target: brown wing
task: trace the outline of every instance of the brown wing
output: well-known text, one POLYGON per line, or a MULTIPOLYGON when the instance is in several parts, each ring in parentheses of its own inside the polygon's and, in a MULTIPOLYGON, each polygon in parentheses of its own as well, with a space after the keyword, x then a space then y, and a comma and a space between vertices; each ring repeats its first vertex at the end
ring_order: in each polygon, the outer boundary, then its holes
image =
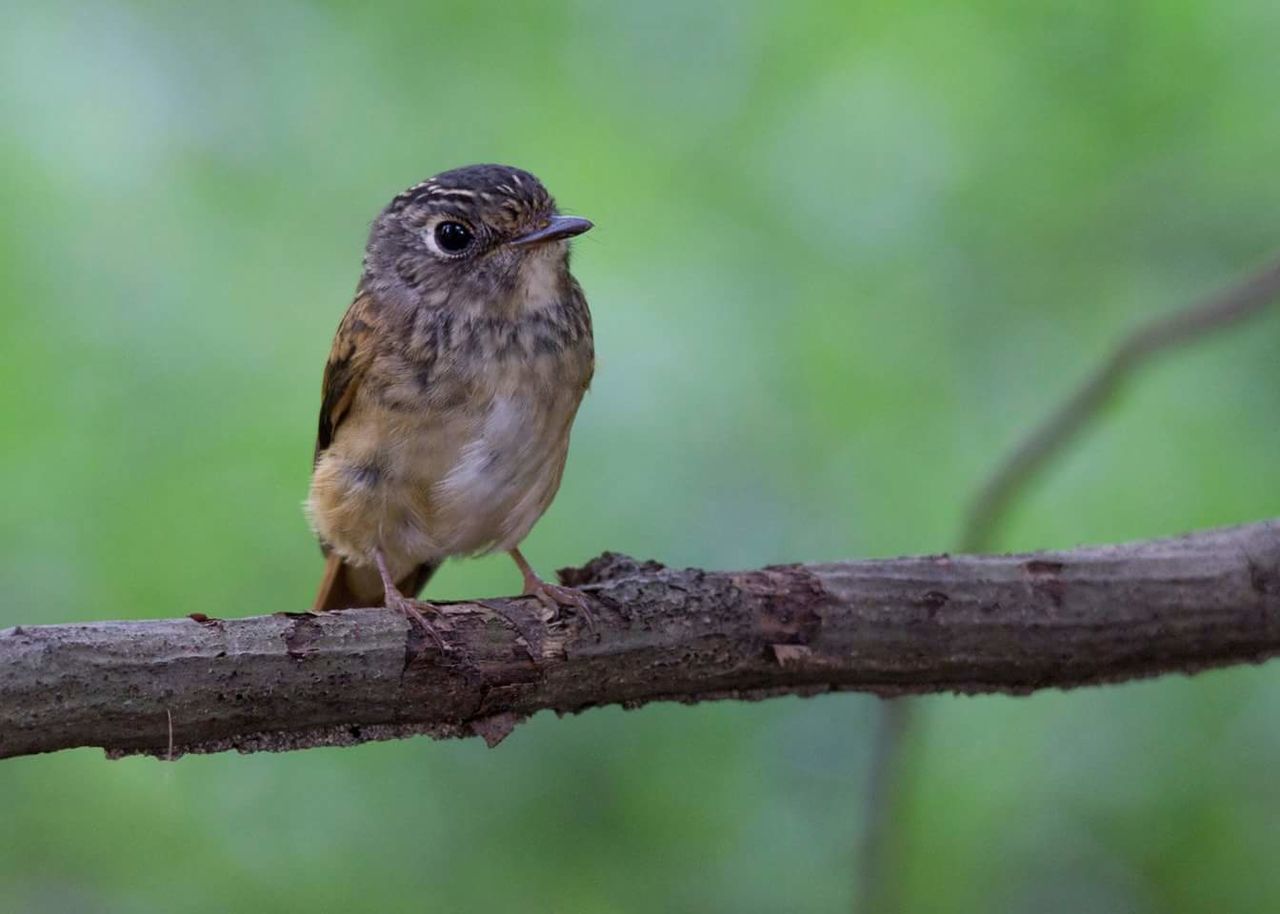
POLYGON ((347 414, 374 355, 374 318, 371 298, 360 288, 339 327, 334 339, 324 373, 322 388, 322 399, 313 464, 331 444, 338 428, 347 414))
MULTIPOLYGON (((370 298, 362 289, 358 289, 355 299, 342 320, 334 339, 323 377, 322 400, 313 465, 330 446, 354 399, 373 359, 376 316, 370 298)), ((319 611, 374 605, 383 599, 381 582, 375 569, 351 567, 329 552, 328 545, 321 541, 321 548, 327 557, 326 568, 313 608, 319 611)), ((396 583, 403 595, 416 596, 436 569, 436 564, 423 563, 396 583)))

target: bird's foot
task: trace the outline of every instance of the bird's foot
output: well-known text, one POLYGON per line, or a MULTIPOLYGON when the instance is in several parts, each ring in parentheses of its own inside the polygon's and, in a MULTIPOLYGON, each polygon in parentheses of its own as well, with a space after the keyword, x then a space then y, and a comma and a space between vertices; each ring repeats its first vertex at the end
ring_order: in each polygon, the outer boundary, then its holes
POLYGON ((445 653, 452 651, 438 631, 427 619, 421 610, 426 609, 434 613, 439 613, 439 607, 429 603, 404 596, 395 586, 395 579, 389 570, 385 557, 381 551, 375 551, 374 558, 383 584, 386 607, 400 612, 413 624, 415 624, 430 637, 441 651, 445 653))
POLYGON ((517 547, 508 552, 521 572, 523 580, 523 595, 530 595, 536 597, 545 609, 543 621, 548 622, 558 618, 560 607, 574 607, 583 618, 590 630, 595 631, 595 621, 588 599, 578 590, 568 587, 547 583, 539 577, 517 547))
POLYGON ((546 582, 534 575, 525 575, 523 594, 536 597, 549 614, 547 621, 558 618, 560 607, 573 608, 581 615, 589 628, 594 631, 596 626, 590 603, 584 594, 573 588, 546 582))
POLYGON ((401 613, 413 624, 417 625, 436 645, 442 652, 447 653, 453 650, 447 643, 440 633, 425 616, 422 610, 426 609, 438 613, 438 607, 426 602, 405 597, 398 593, 389 593, 386 598, 385 604, 387 608, 395 610, 401 613))

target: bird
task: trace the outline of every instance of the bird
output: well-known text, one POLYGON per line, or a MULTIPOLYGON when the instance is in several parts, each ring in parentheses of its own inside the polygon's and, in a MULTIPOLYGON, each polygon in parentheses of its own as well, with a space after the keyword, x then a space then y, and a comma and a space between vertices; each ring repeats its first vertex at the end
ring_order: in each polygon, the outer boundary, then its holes
POLYGON ((503 551, 510 555, 522 575, 523 594, 535 596, 552 615, 572 606, 590 620, 589 605, 580 591, 541 580, 519 546, 554 499, 565 467, 572 424, 593 376, 595 363, 591 314, 582 288, 569 270, 569 240, 594 227, 586 218, 561 214, 552 196, 532 173, 509 165, 479 164, 444 171, 397 194, 372 222, 354 298, 338 327, 323 374, 321 407, 306 512, 326 560, 313 610, 319 612, 380 604, 401 612, 446 646, 424 613, 445 611, 416 597, 445 559, 503 551))

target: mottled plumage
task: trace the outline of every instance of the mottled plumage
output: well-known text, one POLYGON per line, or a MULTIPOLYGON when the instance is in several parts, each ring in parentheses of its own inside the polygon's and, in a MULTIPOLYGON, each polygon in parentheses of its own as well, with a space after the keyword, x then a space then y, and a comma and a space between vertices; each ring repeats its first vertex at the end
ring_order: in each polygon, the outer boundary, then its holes
MULTIPOLYGON (((591 317, 581 289, 569 272, 567 238, 591 227, 587 221, 559 215, 551 197, 533 175, 507 166, 483 165, 448 171, 396 196, 373 224, 356 296, 338 330, 326 369, 308 512, 330 562, 315 606, 326 609, 375 603, 384 595, 379 560, 400 589, 413 596, 443 559, 498 550, 510 551, 525 574, 526 591, 558 603, 577 603, 576 595, 536 580, 518 552, 518 545, 554 498, 564 468, 571 424, 594 371, 591 317)), ((387 588, 388 603, 400 597, 387 588)))

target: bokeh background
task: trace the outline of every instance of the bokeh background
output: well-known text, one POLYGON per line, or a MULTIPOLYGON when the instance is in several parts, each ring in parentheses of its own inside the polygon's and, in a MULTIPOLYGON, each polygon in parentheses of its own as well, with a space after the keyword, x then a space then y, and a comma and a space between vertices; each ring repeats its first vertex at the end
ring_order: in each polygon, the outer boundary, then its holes
MULTIPOLYGON (((355 282, 367 223, 392 194, 440 169, 475 161, 507 161, 538 173, 568 210, 596 220, 573 261, 596 314, 600 371, 578 422, 563 490, 526 549, 542 570, 581 562, 607 547, 675 564, 726 567, 950 549, 969 496, 1000 455, 1130 326, 1234 280, 1280 248, 1280 7, 1271 0, 849 4, 840 2, 123 3, 6 2, 0 32, 0 411, 0 625, 303 609, 311 600, 321 560, 302 517, 324 358, 355 282)), ((108 762, 94 749, 0 762, 0 910, 25 912, 346 911, 820 912, 850 909, 876 700, 846 696, 536 717, 499 748, 421 740, 286 755, 108 762)), ((1271 666, 1024 699, 929 698, 907 757, 907 799, 895 819, 896 874, 909 910, 1079 912, 1280 910, 1280 668, 1271 666)), ((1280 515, 1280 318, 1273 315, 1154 365, 1019 506, 999 545, 1016 550, 1145 537, 1280 515)), ((429 593, 446 598, 511 593, 518 581, 506 558, 449 564, 429 593)))

